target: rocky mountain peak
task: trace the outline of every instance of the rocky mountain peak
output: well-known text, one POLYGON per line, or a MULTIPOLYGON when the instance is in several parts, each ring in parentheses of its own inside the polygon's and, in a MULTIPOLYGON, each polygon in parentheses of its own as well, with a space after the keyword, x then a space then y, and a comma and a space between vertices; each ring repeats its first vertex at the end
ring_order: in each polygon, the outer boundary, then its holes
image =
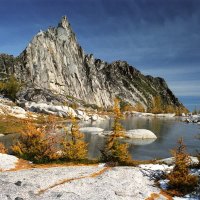
POLYGON ((175 97, 163 79, 154 78, 150 76, 144 76, 136 68, 131 66, 126 61, 116 61, 110 64, 99 59, 95 59, 92 54, 85 55, 83 50, 77 41, 74 33, 66 16, 63 16, 57 27, 50 28, 46 31, 38 33, 19 57, 17 62, 11 57, 0 56, 0 71, 8 74, 12 73, 9 66, 12 66, 12 70, 18 78, 27 83, 27 87, 22 94, 24 99, 32 101, 51 101, 47 94, 51 91, 54 96, 62 95, 62 103, 64 97, 86 105, 96 105, 100 107, 108 107, 112 106, 114 97, 118 97, 123 100, 123 102, 134 105, 137 103, 141 103, 146 108, 150 107, 155 96, 160 96, 165 105, 183 106, 175 97), (38 87, 40 90, 40 95, 38 95, 38 87))
POLYGON ((61 28, 68 29, 70 25, 70 24, 66 16, 63 16, 60 21, 58 25, 58 27, 63 27, 61 28))

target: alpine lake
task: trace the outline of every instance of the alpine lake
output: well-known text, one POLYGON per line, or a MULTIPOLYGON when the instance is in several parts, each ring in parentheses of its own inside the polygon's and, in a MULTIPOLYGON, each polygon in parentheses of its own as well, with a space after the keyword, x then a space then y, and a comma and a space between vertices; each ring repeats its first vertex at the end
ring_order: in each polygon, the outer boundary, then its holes
MULTIPOLYGON (((122 124, 125 130, 140 129, 147 129, 152 131, 157 137, 157 139, 120 139, 120 142, 124 143, 125 142, 129 144, 129 151, 133 159, 138 160, 144 160, 159 159, 164 158, 171 157, 170 150, 174 149, 177 145, 178 139, 182 137, 187 148, 188 154, 195 155, 198 149, 200 152, 200 125, 198 124, 188 123, 182 122, 180 118, 176 117, 172 118, 138 117, 130 116, 121 121, 122 124)), ((88 144, 88 158, 97 158, 101 155, 99 150, 103 148, 106 138, 97 134, 89 133, 85 133, 85 140, 88 144)), ((79 127, 98 127, 108 131, 112 129, 113 121, 114 120, 110 119, 109 120, 81 122, 79 127)), ((10 146, 15 138, 16 138, 16 134, 11 134, 0 137, 0 142, 4 143, 6 147, 10 146)))
MULTIPOLYGON (((200 125, 191 123, 182 122, 180 118, 176 117, 172 118, 138 117, 131 116, 122 120, 122 124, 125 130, 140 129, 147 129, 152 131, 157 137, 157 139, 121 139, 121 142, 127 142, 129 145, 129 151, 133 159, 138 160, 144 160, 166 158, 172 156, 170 150, 176 148, 178 139, 182 137, 186 146, 188 153, 195 155, 200 148, 200 125)), ((97 158, 100 154, 99 150, 103 147, 106 138, 95 134, 90 134, 85 134, 85 139, 89 144, 89 158, 97 158)), ((82 126, 90 126, 103 128, 105 131, 112 129, 113 120, 109 120, 99 121, 87 123, 82 124, 82 126)))

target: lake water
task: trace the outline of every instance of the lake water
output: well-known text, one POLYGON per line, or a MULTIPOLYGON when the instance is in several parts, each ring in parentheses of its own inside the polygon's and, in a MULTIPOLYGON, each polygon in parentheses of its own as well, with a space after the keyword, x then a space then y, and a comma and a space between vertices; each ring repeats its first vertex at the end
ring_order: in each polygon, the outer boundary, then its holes
MULTIPOLYGON (((129 117, 122 121, 123 126, 126 130, 137 129, 148 129, 155 133, 159 137, 155 140, 136 140, 130 139, 125 141, 131 144, 129 150, 131 154, 133 159, 139 159, 144 160, 158 158, 164 158, 171 157, 170 150, 177 146, 177 140, 183 136, 184 142, 187 146, 188 153, 195 154, 196 150, 200 150, 200 125, 194 124, 187 124, 181 121, 177 118, 173 119, 157 118, 145 118, 133 117, 129 117)), ((94 158, 99 156, 99 149, 102 148, 106 138, 96 135, 90 134, 86 134, 86 140, 89 144, 89 154, 90 158, 94 158)), ((112 120, 108 120, 104 121, 96 122, 84 124, 81 126, 91 126, 98 127, 102 128, 106 130, 111 130, 112 126, 112 120)))
MULTIPOLYGON (((129 150, 131 154, 133 159, 139 159, 144 160, 158 158, 163 158, 170 157, 170 149, 176 147, 177 141, 182 136, 184 140, 184 142, 187 146, 188 153, 195 154, 196 150, 200 150, 200 133, 200 125, 194 124, 187 124, 182 122, 177 118, 170 119, 160 118, 149 118, 129 117, 122 121, 123 126, 126 130, 137 129, 148 129, 156 134, 158 138, 154 141, 155 140, 135 140, 131 139, 124 141, 123 139, 122 142, 129 142, 130 146, 129 150)), ((100 154, 99 149, 101 149, 105 142, 105 138, 97 135, 91 134, 85 134, 85 140, 90 144, 88 145, 89 151, 89 158, 97 158, 100 154)), ((112 120, 106 120, 97 122, 80 124, 80 126, 91 126, 98 127, 102 128, 106 130, 111 130, 112 126, 112 120)), ((14 133, 0 138, 0 142, 3 142, 8 148, 15 137, 14 133)))

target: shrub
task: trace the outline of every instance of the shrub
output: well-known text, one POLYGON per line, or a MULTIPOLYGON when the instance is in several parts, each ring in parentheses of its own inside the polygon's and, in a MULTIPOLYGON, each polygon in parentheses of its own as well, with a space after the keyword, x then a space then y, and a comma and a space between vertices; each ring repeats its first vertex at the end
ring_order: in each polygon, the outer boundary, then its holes
POLYGON ((143 106, 139 101, 138 103, 136 103, 135 107, 134 105, 134 110, 138 112, 145 112, 145 110, 143 106))
POLYGON ((69 108, 70 107, 74 109, 78 109, 78 104, 76 103, 73 103, 69 104, 69 108))
POLYGON ((128 153, 128 144, 121 144, 116 140, 108 140, 106 144, 106 147, 102 150, 101 151, 101 159, 100 157, 101 162, 113 162, 121 164, 123 164, 129 161, 130 159, 130 157, 128 153))
POLYGON ((193 191, 196 186, 197 186, 198 182, 198 178, 195 176, 190 174, 189 171, 189 166, 191 162, 191 161, 190 157, 186 151, 186 147, 183 143, 183 139, 182 138, 178 140, 178 145, 176 149, 174 150, 172 150, 172 155, 174 156, 175 160, 175 165, 173 169, 167 176, 167 177, 169 180, 169 185, 170 189, 174 189, 180 192, 182 193, 180 194, 186 194, 189 192, 193 191))
POLYGON ((72 124, 70 132, 66 131, 66 136, 62 142, 61 144, 62 146, 62 154, 61 158, 62 160, 71 161, 78 161, 83 160, 87 158, 87 144, 83 141, 84 135, 79 130, 79 128, 77 120, 76 121, 75 117, 71 117, 72 121, 72 124))
POLYGON ((181 116, 183 112, 184 114, 185 112, 185 114, 190 112, 183 106, 179 106, 181 107, 176 107, 175 111, 177 116, 181 116))
POLYGON ((164 108, 165 113, 176 113, 176 107, 175 107, 171 105, 169 105, 165 106, 165 110, 164 108))
POLYGON ((114 124, 112 129, 112 133, 108 138, 105 145, 104 149, 101 150, 101 156, 100 161, 103 162, 116 162, 120 164, 127 162, 129 159, 130 161, 130 156, 128 152, 128 145, 126 144, 120 144, 117 139, 125 135, 124 130, 120 122, 122 115, 120 111, 119 100, 117 99, 115 99, 114 108, 113 106, 114 118, 114 124))
POLYGON ((122 111, 132 111, 141 112, 145 112, 145 109, 143 105, 141 104, 143 103, 137 102, 133 107, 131 104, 127 104, 122 107, 121 106, 120 104, 121 110, 122 111))
POLYGON ((57 117, 54 115, 48 115, 46 119, 45 127, 45 131, 48 133, 54 133, 56 130, 58 122, 58 117, 57 117))
POLYGON ((52 161, 58 159, 58 155, 56 154, 55 143, 54 139, 51 137, 47 137, 46 131, 45 131, 44 127, 38 128, 31 122, 27 120, 25 129, 22 132, 17 142, 12 148, 13 152, 18 156, 24 159, 30 160, 36 163, 44 163, 52 161))
POLYGON ((162 107, 162 101, 160 96, 156 96, 153 98, 153 102, 151 112, 155 114, 162 113, 163 112, 162 107))
POLYGON ((117 98, 119 99, 119 104, 121 112, 122 111, 129 111, 130 108, 131 110, 131 104, 125 101, 124 102, 121 98, 117 98))
POLYGON ((11 75, 5 82, 0 82, 0 91, 2 92, 8 97, 13 100, 17 99, 16 98, 16 95, 18 91, 19 91, 21 87, 21 83, 13 76, 15 75, 11 75))
POLYGON ((198 112, 196 106, 195 107, 192 113, 194 115, 198 114, 198 112))
POLYGON ((7 153, 7 149, 5 147, 3 143, 0 143, 0 153, 6 154, 7 153))

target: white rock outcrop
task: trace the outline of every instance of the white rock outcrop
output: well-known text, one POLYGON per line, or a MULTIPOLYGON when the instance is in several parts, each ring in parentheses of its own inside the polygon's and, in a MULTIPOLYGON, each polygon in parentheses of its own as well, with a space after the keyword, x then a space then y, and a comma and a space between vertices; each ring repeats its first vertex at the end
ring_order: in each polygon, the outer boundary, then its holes
POLYGON ((195 123, 200 124, 200 114, 196 114, 198 115, 191 115, 184 117, 182 117, 182 121, 189 123, 195 123))
POLYGON ((128 114, 133 115, 135 115, 139 117, 156 117, 161 118, 162 117, 167 118, 171 118, 175 117, 176 114, 174 113, 162 113, 158 114, 148 113, 143 112, 129 111, 131 112, 127 111, 123 114, 130 115, 128 114))
MULTIPOLYGON (((110 168, 95 166, 71 166, 67 167, 38 168, 0 173, 0 197, 2 200, 7 198, 9 194, 10 199, 44 200, 53 200, 57 199, 70 200, 133 200, 144 200, 151 196, 152 193, 160 193, 160 189, 155 186, 154 181, 150 179, 142 173, 141 169, 136 167, 118 167, 110 168)), ((164 195, 162 200, 165 200, 164 195)))
POLYGON ((77 109, 74 109, 68 106, 58 105, 56 105, 45 103, 27 102, 23 105, 30 111, 40 113, 56 115, 62 117, 74 116, 75 117, 81 120, 86 121, 90 120, 93 121, 97 121, 104 120, 110 117, 106 116, 104 117, 106 118, 101 117, 97 114, 93 114, 88 115, 85 111, 77 109))
POLYGON ((95 114, 91 116, 91 120, 93 121, 97 121, 99 117, 97 114, 95 114))
POLYGON ((19 118, 26 118, 27 116, 26 117, 27 112, 22 108, 17 106, 13 106, 5 105, 4 103, 0 103, 0 114, 4 115, 8 115, 13 116, 19 118))
POLYGON ((78 110, 74 110, 73 108, 66 106, 58 106, 50 104, 44 103, 26 102, 25 105, 25 107, 29 110, 33 112, 37 112, 40 113, 56 115, 62 117, 67 117, 72 115, 73 116, 85 121, 90 119, 90 118, 84 111, 78 110))
MULTIPOLYGON (((137 142, 142 145, 149 144, 153 142, 157 139, 157 137, 152 131, 145 129, 133 129, 135 130, 131 130, 125 131, 125 137, 123 138, 130 139, 136 139, 131 141, 126 141, 129 142, 137 144, 137 142), (145 142, 144 143, 144 138, 147 141, 145 142)), ((112 134, 114 132, 110 131, 104 131, 104 129, 97 127, 84 127, 80 128, 80 131, 84 133, 89 133, 98 134, 100 136, 108 136, 112 134)))
POLYGON ((9 170, 15 168, 17 163, 19 159, 16 157, 11 155, 5 154, 0 153, 0 171, 4 171, 9 170))
POLYGON ((77 116, 76 112, 71 108, 67 106, 59 106, 51 105, 44 103, 27 102, 25 105, 27 109, 29 109, 31 111, 40 113, 51 114, 57 115, 63 117, 70 116, 68 115, 77 116))
POLYGON ((176 114, 174 113, 163 113, 159 114, 156 114, 156 117, 162 117, 171 118, 175 117, 176 114))

